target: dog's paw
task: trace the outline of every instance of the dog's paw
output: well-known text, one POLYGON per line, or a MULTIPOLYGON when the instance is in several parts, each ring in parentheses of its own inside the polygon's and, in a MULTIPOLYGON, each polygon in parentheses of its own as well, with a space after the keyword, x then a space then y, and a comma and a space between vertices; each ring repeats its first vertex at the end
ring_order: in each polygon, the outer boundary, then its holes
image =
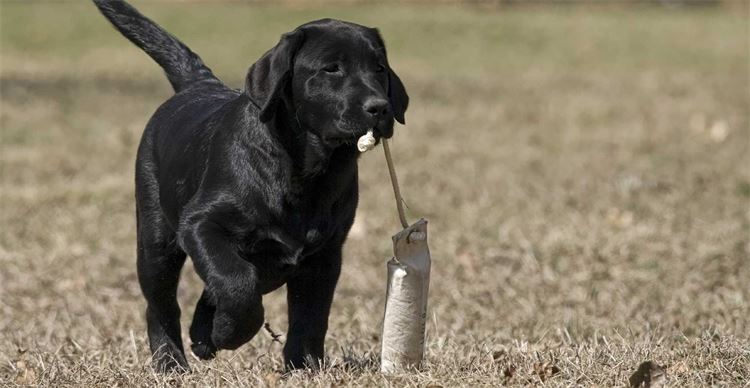
POLYGON ((218 351, 215 345, 209 342, 199 342, 191 344, 191 349, 193 354, 198 358, 202 360, 208 360, 213 359, 216 355, 218 351))

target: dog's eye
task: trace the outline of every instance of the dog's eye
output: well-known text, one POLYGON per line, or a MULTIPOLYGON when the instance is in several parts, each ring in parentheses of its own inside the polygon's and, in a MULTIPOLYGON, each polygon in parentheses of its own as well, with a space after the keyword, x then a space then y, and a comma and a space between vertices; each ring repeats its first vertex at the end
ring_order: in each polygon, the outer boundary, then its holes
POLYGON ((336 73, 340 71, 340 66, 337 64, 331 64, 326 66, 322 69, 324 72, 331 73, 336 73))
POLYGON ((376 70, 377 73, 381 73, 385 71, 385 67, 382 65, 378 64, 376 70))

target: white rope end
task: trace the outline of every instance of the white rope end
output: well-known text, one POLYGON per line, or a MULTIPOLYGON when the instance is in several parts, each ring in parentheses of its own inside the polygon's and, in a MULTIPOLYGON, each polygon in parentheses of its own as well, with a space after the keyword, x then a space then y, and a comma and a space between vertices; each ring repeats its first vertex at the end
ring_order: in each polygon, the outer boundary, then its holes
POLYGON ((370 150, 374 148, 376 140, 371 129, 367 133, 359 138, 357 143, 357 147, 360 152, 365 152, 370 150))

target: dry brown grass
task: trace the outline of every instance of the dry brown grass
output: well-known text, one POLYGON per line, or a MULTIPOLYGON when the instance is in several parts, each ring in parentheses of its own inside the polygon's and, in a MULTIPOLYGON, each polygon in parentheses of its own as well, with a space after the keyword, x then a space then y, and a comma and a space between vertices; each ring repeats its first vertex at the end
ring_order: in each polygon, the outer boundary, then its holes
MULTIPOLYGON (((141 298, 134 267, 133 157, 147 117, 171 92, 156 65, 116 34, 88 3, 2 3, 2 172, 0 258, 0 384, 107 386, 156 385, 304 385, 473 386, 478 385, 623 386, 642 360, 665 365, 671 386, 746 385, 750 375, 750 197, 748 47, 746 14, 718 9, 480 9, 407 7, 277 8, 231 4, 137 4, 179 36, 232 84, 239 85, 247 67, 283 33, 304 21, 326 15, 381 27, 393 62, 413 96, 407 126, 398 129, 393 147, 411 217, 430 218, 433 267, 426 365, 421 373, 386 377, 377 373, 378 337, 391 235, 399 230, 380 149, 361 157, 361 207, 347 246, 345 266, 334 304, 327 344, 330 365, 322 372, 279 376, 281 346, 263 332, 237 352, 223 352, 214 362, 192 362, 194 373, 184 376, 155 376, 149 367, 141 298)), ((285 331, 284 290, 266 296, 267 320, 276 331, 285 331)), ((179 294, 185 316, 190 316, 201 285, 188 265, 179 294)))

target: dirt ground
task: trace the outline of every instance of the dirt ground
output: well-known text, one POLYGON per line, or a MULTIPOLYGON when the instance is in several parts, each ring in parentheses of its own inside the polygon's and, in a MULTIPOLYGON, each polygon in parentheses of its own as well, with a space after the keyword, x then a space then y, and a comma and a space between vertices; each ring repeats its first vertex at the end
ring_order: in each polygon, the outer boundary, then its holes
MULTIPOLYGON (((748 13, 743 7, 520 7, 510 8, 401 5, 276 7, 227 2, 135 2, 139 8, 186 42, 227 82, 240 88, 247 68, 285 32, 310 19, 331 16, 381 28, 392 63, 412 96, 406 126, 397 128, 392 146, 410 218, 428 217, 433 264, 425 368, 420 372, 385 377, 377 372, 380 325, 384 306, 385 264, 391 251, 390 236, 400 230, 381 149, 361 156, 361 205, 346 248, 345 265, 334 303, 327 342, 328 365, 322 372, 281 375, 281 345, 264 332, 236 352, 223 352, 212 362, 191 361, 193 373, 182 376, 156 376, 150 368, 142 299, 135 275, 133 168, 137 142, 148 117, 172 92, 158 67, 108 25, 90 3, 4 2, 0 5, 2 176, 0 210, 0 385, 87 386, 454 386, 625 386, 639 364, 650 359, 664 368, 669 386, 747 386, 750 378, 750 112, 748 13)), ((202 285, 188 264, 179 292, 185 329, 202 285)), ((284 288, 264 297, 267 322, 275 332, 286 332, 284 288)))

